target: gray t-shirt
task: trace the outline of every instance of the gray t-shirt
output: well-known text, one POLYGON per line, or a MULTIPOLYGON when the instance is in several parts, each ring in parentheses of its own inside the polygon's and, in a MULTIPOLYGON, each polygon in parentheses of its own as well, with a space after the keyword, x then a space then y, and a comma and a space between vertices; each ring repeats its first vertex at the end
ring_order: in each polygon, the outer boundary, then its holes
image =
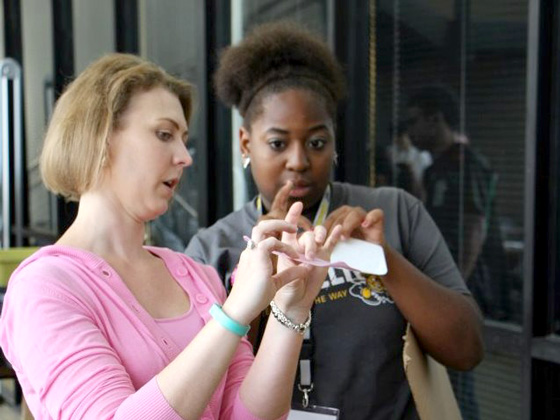
MULTIPOLYGON (((313 377, 314 389, 310 395, 310 404, 340 408, 342 419, 408 420, 417 418, 402 364, 402 352, 406 321, 379 280, 355 272, 331 268, 315 303, 313 322, 311 328, 313 347, 313 377)), ((343 183, 333 183, 329 213, 344 205, 359 206, 367 210, 381 208, 385 215, 385 235, 387 243, 432 279, 444 286, 465 294, 469 293, 438 229, 420 201, 404 191, 393 188, 371 188, 343 183)), ((220 220, 210 227, 199 232, 191 241, 185 252, 194 259, 214 266, 228 287, 229 278, 245 246, 243 235, 249 235, 259 216, 254 200, 237 211, 220 220)), ((301 402, 301 395, 296 386, 293 399, 301 402)))

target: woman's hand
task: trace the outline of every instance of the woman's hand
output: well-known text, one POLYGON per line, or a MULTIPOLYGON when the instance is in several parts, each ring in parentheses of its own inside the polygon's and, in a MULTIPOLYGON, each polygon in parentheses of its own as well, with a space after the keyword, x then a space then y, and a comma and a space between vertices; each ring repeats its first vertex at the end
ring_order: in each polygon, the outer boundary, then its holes
POLYGON ((298 253, 289 244, 282 242, 276 238, 284 232, 296 234, 297 229, 295 224, 281 220, 266 220, 258 223, 252 230, 251 241, 241 255, 236 274, 235 282, 228 298, 223 306, 224 311, 237 322, 247 325, 269 304, 276 292, 289 282, 307 277, 309 270, 306 266, 295 264, 275 274, 272 251, 282 252, 292 257, 298 257, 298 253))
MULTIPOLYGON (((279 290, 274 298, 275 302, 287 316, 295 322, 303 322, 307 317, 314 300, 319 292, 328 272, 328 268, 322 267, 310 266, 307 278, 301 278, 287 284, 279 290)), ((317 226, 311 231, 305 232, 298 237, 296 232, 285 231, 282 235, 282 242, 290 246, 308 259, 319 258, 330 261, 330 255, 334 247, 340 238, 341 226, 335 226, 329 235, 323 226, 317 226)), ((289 209, 285 219, 289 223, 295 223, 301 214, 303 207, 302 203, 296 202, 289 209)), ((277 268, 278 273, 288 270, 298 264, 286 257, 279 257, 277 268)))
POLYGON ((325 221, 324 226, 328 232, 332 232, 333 228, 338 225, 342 226, 341 231, 343 239, 352 237, 365 240, 385 247, 384 224, 384 212, 380 209, 374 209, 368 212, 360 207, 342 206, 331 213, 325 221))
MULTIPOLYGON (((293 183, 289 180, 276 194, 270 208, 267 213, 259 218, 259 221, 275 219, 281 220, 285 218, 290 207, 289 201, 290 193, 293 188, 293 183)), ((300 228, 306 231, 312 230, 313 226, 310 220, 300 214, 294 223, 300 228)))

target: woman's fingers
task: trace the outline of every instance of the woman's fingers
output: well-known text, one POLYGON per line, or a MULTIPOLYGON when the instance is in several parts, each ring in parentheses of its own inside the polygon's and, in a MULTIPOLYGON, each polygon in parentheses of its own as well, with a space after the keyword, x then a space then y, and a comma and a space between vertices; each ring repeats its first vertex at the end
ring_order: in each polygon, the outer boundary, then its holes
POLYGON ((325 221, 324 225, 328 233, 337 225, 341 225, 348 215, 350 213, 355 209, 352 207, 346 205, 337 209, 330 214, 325 221))
POLYGON ((287 212, 284 220, 289 223, 296 224, 298 220, 302 213, 303 208, 303 204, 300 202, 294 202, 290 207, 287 212))
POLYGON ((273 252, 281 252, 292 258, 299 258, 299 255, 293 247, 286 243, 282 242, 272 236, 261 241, 256 244, 256 249, 263 251, 269 254, 273 252))
POLYGON ((359 229, 366 216, 365 210, 360 207, 343 206, 332 213, 327 219, 324 225, 329 233, 335 225, 341 225, 342 229, 342 236, 345 238, 356 236, 361 237, 361 233, 359 229))
MULTIPOLYGON (((286 214, 284 221, 289 224, 297 226, 298 219, 300 218, 303 208, 303 204, 300 202, 296 202, 291 205, 286 214)), ((286 242, 295 243, 296 240, 297 230, 289 232, 288 231, 284 232, 282 236, 282 240, 286 242)))
MULTIPOLYGON (((276 194, 269 210, 266 215, 262 215, 259 219, 259 221, 263 220, 278 219, 284 219, 289 209, 290 193, 293 188, 293 181, 287 181, 276 194)), ((305 230, 311 230, 313 227, 312 223, 305 217, 301 215, 296 220, 291 221, 299 227, 305 230)))
POLYGON ((363 232, 365 239, 371 242, 379 244, 383 246, 385 242, 384 231, 384 212, 380 209, 374 209, 367 214, 364 220, 361 225, 361 231, 363 232))
POLYGON ((329 255, 331 254, 333 250, 335 245, 341 240, 342 234, 342 228, 340 225, 336 225, 332 230, 328 237, 327 237, 323 246, 323 248, 327 251, 329 255))
POLYGON ((349 212, 344 219, 341 224, 342 230, 342 235, 347 238, 352 237, 355 230, 359 228, 366 215, 365 211, 360 208, 354 208, 353 211, 349 212))
POLYGON ((282 215, 286 213, 288 209, 288 205, 289 195, 293 187, 293 182, 287 181, 285 185, 281 187, 276 194, 272 203, 271 204, 270 212, 279 211, 282 215))
POLYGON ((302 234, 298 239, 299 248, 302 249, 304 254, 307 259, 311 259, 315 258, 317 251, 317 245, 315 233, 311 231, 309 231, 302 234))
POLYGON ((276 194, 268 212, 260 217, 259 221, 263 220, 278 219, 284 219, 285 216, 288 210, 289 202, 289 194, 293 187, 293 183, 289 180, 276 194))
POLYGON ((361 225, 361 227, 366 228, 366 229, 372 226, 380 221, 382 221, 383 217, 383 211, 380 209, 375 209, 368 212, 361 225))
POLYGON ((333 228, 331 227, 335 226, 335 219, 337 219, 342 209, 348 206, 344 206, 334 211, 330 214, 328 216, 324 222, 323 225, 327 231, 328 232, 333 228))
POLYGON ((299 216, 297 223, 298 228, 300 228, 306 231, 313 230, 313 225, 309 219, 302 215, 299 216))
POLYGON ((310 270, 310 268, 304 265, 297 265, 285 269, 272 276, 271 279, 274 283, 276 290, 278 290, 297 279, 304 279, 308 277, 310 270))
POLYGON ((327 231, 325 227, 321 225, 317 226, 313 229, 313 232, 315 236, 315 242, 320 245, 322 245, 325 241, 327 237, 327 231))
POLYGON ((279 234, 284 232, 291 233, 295 234, 297 231, 297 227, 295 223, 290 223, 286 221, 275 219, 270 220, 263 220, 258 223, 252 230, 251 239, 257 243, 263 240, 268 237, 275 236, 279 234))

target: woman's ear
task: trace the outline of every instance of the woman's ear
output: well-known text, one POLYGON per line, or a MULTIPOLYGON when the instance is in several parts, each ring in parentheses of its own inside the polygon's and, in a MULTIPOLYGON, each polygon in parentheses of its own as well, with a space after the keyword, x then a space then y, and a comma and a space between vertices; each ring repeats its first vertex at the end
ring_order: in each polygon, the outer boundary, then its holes
POLYGON ((246 128, 242 126, 239 130, 239 143, 240 149, 242 156, 248 156, 250 153, 250 134, 246 128))

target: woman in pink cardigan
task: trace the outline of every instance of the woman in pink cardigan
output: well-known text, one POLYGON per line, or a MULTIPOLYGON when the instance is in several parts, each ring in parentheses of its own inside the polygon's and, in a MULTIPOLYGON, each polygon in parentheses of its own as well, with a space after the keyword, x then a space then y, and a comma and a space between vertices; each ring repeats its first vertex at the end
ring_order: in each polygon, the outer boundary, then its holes
POLYGON ((43 179, 48 189, 80 203, 76 219, 55 245, 44 247, 19 266, 10 279, 0 322, 0 344, 16 372, 27 402, 36 419, 283 419, 288 411, 303 331, 309 324, 310 309, 326 274, 326 270, 297 264, 287 257, 270 258, 275 250, 295 257, 299 254, 327 258, 340 235, 340 228, 328 237, 321 227, 296 238, 296 222, 302 211, 301 203, 294 204, 284 220, 263 221, 254 228, 246 250, 241 255, 235 284, 228 298, 215 271, 167 249, 143 246, 145 223, 165 213, 185 167, 193 163, 186 146, 192 101, 191 86, 171 76, 158 67, 135 56, 114 53, 93 63, 71 84, 59 100, 48 129, 40 162, 43 179), (273 299, 280 314, 270 319, 258 354, 253 358, 250 344, 244 339, 249 324, 273 299))

